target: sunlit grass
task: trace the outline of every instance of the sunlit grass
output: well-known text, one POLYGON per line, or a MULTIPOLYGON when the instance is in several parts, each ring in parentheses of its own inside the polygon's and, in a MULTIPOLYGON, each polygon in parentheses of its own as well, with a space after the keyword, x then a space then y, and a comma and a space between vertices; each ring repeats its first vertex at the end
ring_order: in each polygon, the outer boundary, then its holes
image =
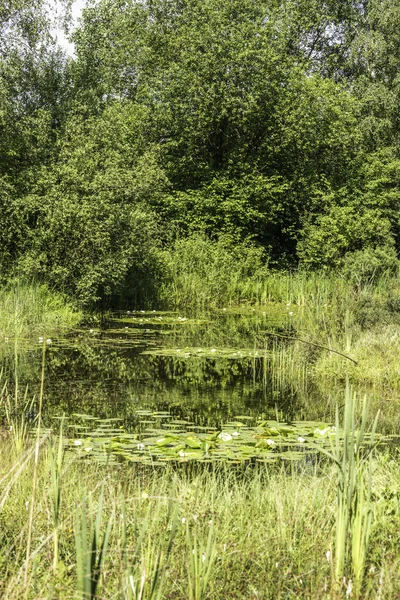
MULTIPOLYGON (((1 595, 8 598, 56 597, 61 599, 78 598, 172 598, 181 600, 207 598, 219 599, 254 598, 344 598, 353 574, 351 555, 343 564, 343 578, 335 585, 334 561, 337 535, 336 516, 337 476, 330 462, 314 461, 283 466, 205 466, 187 465, 159 469, 128 465, 99 466, 89 461, 78 460, 68 451, 56 469, 60 476, 54 479, 54 454, 42 442, 38 467, 27 587, 24 587, 25 554, 34 462, 29 448, 16 462, 9 438, 0 447, 0 460, 2 477, 0 563, 1 595), (57 518, 54 522, 54 497, 57 504, 57 518), (56 547, 53 540, 55 526, 58 533, 56 547), (56 569, 54 557, 56 551, 58 556, 56 569)), ((400 470, 398 457, 382 454, 371 461, 371 529, 363 570, 362 597, 373 600, 383 590, 382 598, 396 598, 400 591, 399 557, 397 544, 400 516, 396 508, 400 497, 400 470)), ((58 452, 58 440, 54 439, 54 452, 58 452)))
POLYGON ((45 285, 30 283, 16 282, 0 289, 0 339, 12 339, 31 338, 39 336, 44 336, 68 330, 77 324, 82 318, 82 313, 61 295, 48 289, 45 285))

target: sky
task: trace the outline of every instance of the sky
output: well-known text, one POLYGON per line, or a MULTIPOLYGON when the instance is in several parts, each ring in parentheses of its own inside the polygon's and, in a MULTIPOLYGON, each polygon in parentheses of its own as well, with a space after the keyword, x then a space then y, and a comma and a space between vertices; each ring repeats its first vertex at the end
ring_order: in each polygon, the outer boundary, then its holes
MULTIPOLYGON (((74 45, 67 40, 63 31, 58 28, 54 28, 53 32, 59 43, 70 56, 74 56, 74 45)), ((86 2, 85 0, 74 0, 72 7, 72 15, 74 26, 78 25, 77 24, 83 8, 86 2)), ((56 0, 51 11, 51 16, 55 21, 60 13, 60 8, 59 4, 56 0)))

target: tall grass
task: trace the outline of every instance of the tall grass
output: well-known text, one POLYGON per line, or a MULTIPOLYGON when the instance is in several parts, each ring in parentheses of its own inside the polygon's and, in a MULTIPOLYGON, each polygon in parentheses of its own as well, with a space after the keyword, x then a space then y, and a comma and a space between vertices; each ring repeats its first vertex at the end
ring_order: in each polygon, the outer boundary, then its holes
MULTIPOLYGON (((0 445, 1 476, 12 483, 1 505, 0 574, 0 594, 6 598, 28 597, 89 598, 136 600, 186 599, 289 598, 331 598, 334 589, 337 598, 345 596, 349 578, 353 579, 353 593, 370 600, 380 597, 395 599, 400 592, 400 557, 397 544, 400 516, 396 508, 400 495, 400 469, 397 457, 358 455, 364 466, 362 485, 356 459, 354 463, 351 500, 338 504, 338 466, 316 461, 311 471, 309 464, 209 467, 190 465, 161 469, 126 465, 110 468, 76 460, 67 453, 57 485, 62 499, 58 515, 59 548, 54 545, 54 490, 48 457, 42 451, 38 465, 28 584, 23 585, 28 514, 24 503, 31 497, 34 462, 32 453, 23 454, 17 466, 9 444, 0 445), (347 545, 345 563, 338 558, 338 527, 347 545), (336 589, 335 583, 342 573, 347 577, 347 586, 336 589), (326 556, 330 549, 337 569, 331 570, 331 562, 326 556), (53 571, 55 551, 59 555, 57 573, 53 571), (373 471, 370 495, 368 491, 370 467, 373 471), (376 505, 374 521, 368 517, 376 505), (340 524, 347 519, 347 532, 340 524), (347 516, 339 520, 342 508, 347 516)), ((360 432, 347 439, 357 444, 360 432)))
POLYGON ((376 417, 369 432, 367 431, 368 423, 368 405, 365 397, 362 403, 362 414, 358 423, 356 419, 357 401, 347 381, 345 401, 343 430, 340 426, 339 412, 336 408, 336 433, 331 452, 322 450, 332 461, 336 467, 337 481, 337 498, 335 516, 334 573, 333 585, 338 590, 348 569, 347 561, 351 564, 350 570, 354 580, 354 591, 356 599, 360 597, 362 589, 371 528, 372 507, 371 494, 372 462, 372 453, 374 446, 376 428, 379 414, 376 417))
POLYGON ((0 289, 0 338, 30 338, 52 334, 56 331, 64 331, 76 325, 82 318, 82 313, 69 302, 61 294, 51 291, 47 286, 36 283, 27 283, 17 281, 0 289))

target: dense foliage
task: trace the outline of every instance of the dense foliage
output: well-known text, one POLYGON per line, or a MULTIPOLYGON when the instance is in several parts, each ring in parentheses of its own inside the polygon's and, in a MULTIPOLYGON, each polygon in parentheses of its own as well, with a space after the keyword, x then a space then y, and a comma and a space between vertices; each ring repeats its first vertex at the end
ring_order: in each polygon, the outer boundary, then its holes
POLYGON ((50 27, 41 1, 9 0, 0 10, 0 214, 1 273, 4 281, 16 275, 37 278, 79 299, 85 305, 122 299, 153 300, 175 272, 203 257, 198 274, 219 262, 220 252, 229 254, 233 272, 237 263, 247 276, 266 265, 276 268, 296 267, 342 269, 355 278, 396 268, 400 241, 399 200, 400 0, 226 0, 104 0, 89 2, 74 36, 76 57, 68 58, 51 38, 50 27))

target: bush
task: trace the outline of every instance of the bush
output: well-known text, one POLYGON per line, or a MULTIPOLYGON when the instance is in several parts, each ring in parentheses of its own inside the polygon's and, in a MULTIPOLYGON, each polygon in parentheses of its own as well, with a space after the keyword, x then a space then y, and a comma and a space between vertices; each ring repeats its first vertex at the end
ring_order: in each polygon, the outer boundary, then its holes
POLYGON ((343 274, 352 284, 359 285, 367 283, 371 283, 378 277, 384 274, 393 275, 399 268, 399 261, 394 247, 386 244, 385 246, 373 248, 369 247, 362 250, 347 253, 344 258, 343 263, 343 274))
MULTIPOLYGON (((374 268, 379 267, 381 271, 395 259, 393 237, 389 220, 378 210, 373 209, 361 211, 352 206, 333 206, 327 214, 319 215, 314 222, 306 225, 303 230, 302 237, 297 246, 297 251, 301 262, 305 267, 333 269, 342 268, 345 263, 345 257, 350 253, 355 255, 354 260, 360 265, 363 260, 366 266, 368 258, 369 264, 367 269, 370 273, 374 268), (361 251, 367 251, 367 254, 354 254, 361 251)), ((352 259, 348 258, 348 269, 352 259)))
POLYGON ((199 234, 195 234, 187 238, 177 240, 171 249, 165 251, 166 276, 161 295, 164 300, 170 304, 178 306, 216 306, 230 303, 239 298, 244 285, 250 278, 260 274, 266 267, 266 258, 265 251, 249 242, 243 242, 235 243, 231 237, 224 236, 215 241, 199 234))

